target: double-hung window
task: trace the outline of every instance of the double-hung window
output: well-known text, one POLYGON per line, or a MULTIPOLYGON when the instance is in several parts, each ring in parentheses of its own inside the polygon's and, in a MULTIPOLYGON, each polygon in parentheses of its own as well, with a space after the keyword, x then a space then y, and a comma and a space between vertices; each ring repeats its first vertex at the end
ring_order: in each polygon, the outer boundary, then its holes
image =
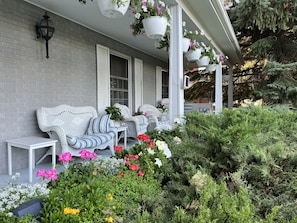
POLYGON ((121 57, 116 55, 110 54, 110 95, 111 105, 115 104, 113 103, 118 103, 123 104, 129 106, 129 63, 128 59, 121 57))

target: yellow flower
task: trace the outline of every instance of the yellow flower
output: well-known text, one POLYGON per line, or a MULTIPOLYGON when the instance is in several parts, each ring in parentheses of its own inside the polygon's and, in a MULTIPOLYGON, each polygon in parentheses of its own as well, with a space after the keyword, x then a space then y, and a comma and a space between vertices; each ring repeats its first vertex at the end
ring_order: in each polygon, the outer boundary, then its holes
POLYGON ((106 199, 111 200, 113 199, 112 194, 108 194, 108 198, 106 199))
POLYGON ((113 218, 111 216, 105 219, 106 221, 107 222, 112 223, 113 222, 113 218))
POLYGON ((67 207, 65 208, 64 209, 64 214, 70 214, 75 215, 79 213, 80 211, 80 209, 74 209, 67 207))

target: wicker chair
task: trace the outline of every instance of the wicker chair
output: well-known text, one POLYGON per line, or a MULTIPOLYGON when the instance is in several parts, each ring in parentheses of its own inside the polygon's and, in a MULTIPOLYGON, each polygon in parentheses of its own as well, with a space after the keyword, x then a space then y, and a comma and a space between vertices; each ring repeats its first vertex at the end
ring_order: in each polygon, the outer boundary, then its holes
POLYGON ((119 108, 124 119, 124 121, 127 127, 128 127, 127 132, 127 137, 133 138, 136 139, 139 134, 144 134, 147 130, 148 122, 147 118, 143 115, 140 115, 132 116, 129 109, 126 105, 118 104, 120 103, 116 103, 112 106, 119 108))
POLYGON ((171 126, 168 118, 167 113, 163 113, 158 109, 154 106, 149 104, 142 104, 138 109, 139 112, 143 112, 146 116, 148 118, 149 124, 147 129, 150 130, 154 129, 161 130, 170 130, 171 128, 171 126))

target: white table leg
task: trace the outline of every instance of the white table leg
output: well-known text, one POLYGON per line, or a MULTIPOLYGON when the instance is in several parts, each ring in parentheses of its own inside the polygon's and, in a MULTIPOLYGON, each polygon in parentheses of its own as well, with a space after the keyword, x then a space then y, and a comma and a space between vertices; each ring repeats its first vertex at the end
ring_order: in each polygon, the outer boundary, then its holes
POLYGON ((8 171, 9 175, 12 175, 12 151, 11 144, 9 143, 7 144, 8 148, 7 146, 8 150, 8 171))
POLYGON ((52 168, 55 168, 56 164, 56 149, 55 142, 52 146, 52 168))
POLYGON ((33 152, 34 152, 31 147, 30 149, 29 147, 29 182, 32 183, 33 173, 33 152))
POLYGON ((124 133, 124 149, 128 148, 127 147, 127 128, 125 128, 124 133))
POLYGON ((35 150, 32 150, 32 170, 36 169, 35 168, 35 150))
POLYGON ((118 130, 115 136, 115 146, 118 146, 118 132, 119 134, 118 130))

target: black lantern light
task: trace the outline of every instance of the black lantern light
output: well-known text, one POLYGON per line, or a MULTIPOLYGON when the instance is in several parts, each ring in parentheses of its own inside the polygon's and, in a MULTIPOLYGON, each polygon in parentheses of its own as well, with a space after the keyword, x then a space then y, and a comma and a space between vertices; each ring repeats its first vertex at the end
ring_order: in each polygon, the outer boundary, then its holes
POLYGON ((46 11, 44 16, 43 14, 43 18, 39 24, 37 25, 36 26, 37 37, 38 39, 41 38, 45 39, 46 43, 46 58, 49 58, 48 51, 48 42, 52 37, 55 30, 55 29, 52 22, 49 18, 50 18, 47 14, 47 12, 46 11))

